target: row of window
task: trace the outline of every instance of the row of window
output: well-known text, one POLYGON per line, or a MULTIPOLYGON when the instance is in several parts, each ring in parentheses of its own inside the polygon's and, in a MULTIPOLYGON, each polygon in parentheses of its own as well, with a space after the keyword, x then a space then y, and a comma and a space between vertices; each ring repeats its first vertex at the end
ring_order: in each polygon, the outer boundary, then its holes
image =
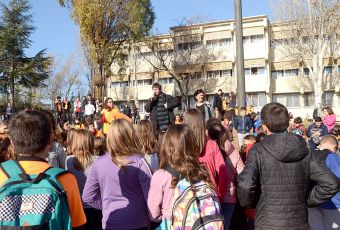
POLYGON ((221 70, 211 71, 207 71, 207 77, 208 79, 211 78, 228 77, 231 77, 232 75, 232 70, 230 69, 228 70, 221 70))
MULTIPOLYGON (((209 48, 220 47, 231 46, 232 44, 232 39, 230 38, 224 38, 220 39, 206 40, 206 47, 209 48)), ((198 42, 193 42, 179 43, 177 46, 179 51, 180 50, 192 50, 201 48, 203 44, 201 41, 196 41, 198 42)), ((261 35, 257 35, 245 36, 243 38, 244 44, 247 44, 260 43, 264 40, 264 36, 262 33, 261 35)))
MULTIPOLYGON (((271 72, 271 76, 274 78, 281 77, 298 76, 299 74, 299 69, 295 68, 297 69, 290 69, 280 70, 276 70, 271 72)), ((323 72, 325 74, 332 74, 333 70, 333 67, 331 66, 325 66, 323 72)), ((303 68, 303 75, 305 76, 309 76, 310 72, 311 71, 307 68, 303 68)), ((338 73, 340 73, 340 66, 338 66, 338 73)))

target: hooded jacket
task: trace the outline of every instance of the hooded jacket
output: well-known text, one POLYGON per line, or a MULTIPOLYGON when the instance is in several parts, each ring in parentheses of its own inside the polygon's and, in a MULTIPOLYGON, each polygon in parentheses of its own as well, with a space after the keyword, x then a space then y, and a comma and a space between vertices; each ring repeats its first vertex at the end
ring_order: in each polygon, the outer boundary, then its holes
POLYGON ((254 145, 250 151, 245 169, 239 176, 238 191, 238 196, 241 206, 255 208, 256 215, 255 220, 255 229, 300 229, 309 229, 308 220, 307 206, 316 206, 330 199, 339 190, 339 181, 327 168, 318 155, 310 154, 304 139, 298 135, 286 133, 268 135, 263 142, 254 145))

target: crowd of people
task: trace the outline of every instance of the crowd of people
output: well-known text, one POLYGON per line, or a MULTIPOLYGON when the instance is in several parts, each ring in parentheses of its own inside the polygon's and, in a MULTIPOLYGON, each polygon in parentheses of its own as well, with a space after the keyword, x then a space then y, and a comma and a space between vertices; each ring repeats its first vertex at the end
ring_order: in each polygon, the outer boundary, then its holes
POLYGON ((66 99, 58 98, 56 102, 57 117, 48 111, 23 111, 13 116, 8 125, 0 126, 1 139, 0 176, 0 226, 38 226, 42 229, 118 229, 122 230, 153 229, 313 229, 330 229, 340 226, 340 125, 336 123, 336 117, 330 107, 323 108, 324 117, 315 117, 315 122, 306 129, 300 117, 292 118, 286 107, 278 103, 269 103, 262 108, 261 113, 256 113, 250 108, 237 108, 235 93, 228 97, 219 90, 212 106, 206 100, 204 90, 196 90, 195 95, 196 104, 181 115, 173 112, 179 104, 177 99, 164 93, 160 84, 156 83, 152 86, 153 94, 145 108, 151 118, 135 122, 131 110, 123 112, 115 106, 112 98, 106 98, 104 105, 94 101, 91 95, 82 99, 76 98, 73 106, 74 116, 70 111, 72 104, 66 99))

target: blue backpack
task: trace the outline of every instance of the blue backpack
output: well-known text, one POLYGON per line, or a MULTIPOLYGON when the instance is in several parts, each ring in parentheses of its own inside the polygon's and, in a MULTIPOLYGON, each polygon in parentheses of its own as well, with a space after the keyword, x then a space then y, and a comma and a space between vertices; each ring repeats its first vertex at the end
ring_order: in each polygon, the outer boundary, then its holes
POLYGON ((38 175, 28 175, 17 161, 11 160, 1 164, 0 168, 9 179, 0 187, 0 229, 22 230, 26 229, 43 230, 41 229, 58 230, 72 230, 71 221, 66 194, 59 182, 58 183, 57 177, 67 172, 66 170, 55 168, 50 168, 38 175))

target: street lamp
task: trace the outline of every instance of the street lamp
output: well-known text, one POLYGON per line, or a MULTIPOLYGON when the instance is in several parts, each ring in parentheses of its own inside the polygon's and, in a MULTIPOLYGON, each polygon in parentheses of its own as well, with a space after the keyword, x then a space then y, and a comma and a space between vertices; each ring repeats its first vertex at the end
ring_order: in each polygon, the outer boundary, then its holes
POLYGON ((240 108, 246 106, 245 93, 245 84, 244 63, 244 55, 243 40, 242 19, 242 1, 240 0, 236 0, 234 1, 235 7, 235 16, 236 38, 236 65, 237 87, 237 99, 238 111, 240 111, 240 108))

